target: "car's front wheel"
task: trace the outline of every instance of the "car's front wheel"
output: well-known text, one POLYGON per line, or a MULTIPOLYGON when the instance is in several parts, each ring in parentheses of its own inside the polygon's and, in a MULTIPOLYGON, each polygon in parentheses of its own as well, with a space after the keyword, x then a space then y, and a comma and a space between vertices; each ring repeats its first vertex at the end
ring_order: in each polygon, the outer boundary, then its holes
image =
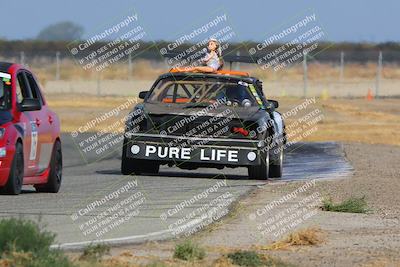
POLYGON ((128 144, 127 140, 124 140, 123 145, 122 157, 121 164, 121 173, 124 175, 129 175, 134 174, 138 175, 144 173, 158 174, 160 165, 159 163, 154 161, 137 159, 129 158, 126 156, 127 152, 128 144))
POLYGON ((45 184, 35 185, 35 188, 37 192, 57 193, 59 190, 61 185, 62 179, 62 152, 61 143, 60 141, 56 141, 53 147, 52 158, 51 156, 50 166, 50 170, 47 183, 45 184))
POLYGON ((282 146, 279 150, 280 150, 279 155, 276 159, 271 161, 271 163, 269 171, 269 177, 274 178, 281 178, 283 173, 283 159, 284 155, 283 148, 282 146))
POLYGON ((124 156, 122 157, 121 168, 121 173, 125 175, 129 175, 134 174, 138 175, 143 173, 156 174, 159 172, 159 167, 160 167, 159 163, 153 161, 136 159, 128 158, 124 156))
POLYGON ((22 144, 18 142, 16 145, 15 149, 15 153, 13 158, 7 183, 4 188, 4 193, 12 195, 17 195, 21 193, 23 181, 24 171, 24 164, 23 151, 22 144))
POLYGON ((264 180, 268 179, 269 175, 269 165, 270 167, 269 160, 269 153, 267 152, 261 152, 260 155, 260 159, 261 163, 259 165, 253 166, 249 166, 248 169, 248 174, 250 179, 264 180))

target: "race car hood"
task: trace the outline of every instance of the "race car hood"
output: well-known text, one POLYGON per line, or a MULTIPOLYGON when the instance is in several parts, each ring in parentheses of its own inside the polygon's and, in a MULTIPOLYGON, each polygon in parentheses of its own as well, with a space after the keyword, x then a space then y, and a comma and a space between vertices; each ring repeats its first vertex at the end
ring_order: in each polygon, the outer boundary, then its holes
MULTIPOLYGON (((194 108, 184 108, 180 105, 168 105, 162 104, 145 103, 143 106, 143 110, 149 115, 164 115, 187 116, 191 116, 196 114, 200 111, 205 111, 206 109, 204 107, 194 108)), ((257 120, 259 116, 263 116, 261 114, 266 112, 258 107, 246 107, 248 108, 240 107, 219 106, 212 109, 207 110, 207 113, 203 116, 215 116, 221 113, 227 109, 231 109, 233 116, 233 118, 244 120, 257 120)))
POLYGON ((0 110, 0 126, 5 124, 11 121, 12 121, 12 116, 10 111, 5 111, 0 110))
MULTIPOLYGON (((186 135, 190 133, 195 135, 202 127, 211 121, 215 127, 212 127, 213 131, 223 130, 217 137, 243 138, 243 135, 239 133, 232 134, 230 129, 237 127, 244 127, 249 130, 255 130, 267 120, 270 118, 266 110, 256 107, 247 107, 217 106, 212 108, 204 107, 195 107, 183 108, 189 106, 178 104, 165 104, 141 103, 134 108, 142 110, 145 115, 145 120, 140 120, 134 116, 126 125, 128 130, 150 133, 159 133, 164 131, 171 135, 186 135), (139 129, 137 129, 135 122, 137 122, 139 129)), ((209 132, 206 134, 215 135, 209 132)))

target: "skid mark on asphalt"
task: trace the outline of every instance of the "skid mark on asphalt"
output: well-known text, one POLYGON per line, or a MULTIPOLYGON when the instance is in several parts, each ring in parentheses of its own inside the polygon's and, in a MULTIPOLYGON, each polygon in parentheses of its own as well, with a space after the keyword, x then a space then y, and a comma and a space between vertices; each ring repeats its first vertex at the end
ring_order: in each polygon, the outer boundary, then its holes
POLYGON ((293 180, 316 179, 334 179, 347 177, 352 174, 353 168, 344 156, 344 153, 341 145, 335 142, 317 142, 313 143, 298 143, 290 147, 285 155, 284 166, 284 174, 281 180, 288 181, 293 180))

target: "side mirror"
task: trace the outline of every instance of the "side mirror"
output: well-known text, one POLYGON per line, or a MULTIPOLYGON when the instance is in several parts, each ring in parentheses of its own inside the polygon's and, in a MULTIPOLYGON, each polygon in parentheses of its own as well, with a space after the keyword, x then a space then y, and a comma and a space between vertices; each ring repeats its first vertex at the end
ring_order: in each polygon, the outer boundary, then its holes
POLYGON ((279 107, 279 102, 275 100, 268 99, 267 101, 271 103, 272 103, 272 104, 275 109, 279 107))
POLYGON ((145 99, 145 98, 147 95, 149 91, 141 91, 139 94, 139 98, 141 99, 145 99))
POLYGON ((23 99, 19 106, 21 112, 27 111, 31 111, 40 110, 41 108, 41 104, 39 100, 39 99, 30 98, 27 98, 23 99))

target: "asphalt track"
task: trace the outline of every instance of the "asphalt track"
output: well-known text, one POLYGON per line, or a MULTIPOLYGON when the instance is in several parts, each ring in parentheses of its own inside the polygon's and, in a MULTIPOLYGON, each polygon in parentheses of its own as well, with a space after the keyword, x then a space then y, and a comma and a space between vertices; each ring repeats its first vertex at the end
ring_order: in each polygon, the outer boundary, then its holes
POLYGON ((0 195, 0 217, 22 217, 39 221, 48 230, 57 233, 56 246, 69 249, 79 248, 91 243, 104 242, 119 244, 171 238, 177 235, 188 235, 215 221, 229 212, 230 206, 239 198, 244 196, 257 186, 267 185, 283 181, 321 179, 335 179, 348 176, 353 170, 344 157, 340 144, 332 142, 310 143, 297 143, 287 149, 284 162, 284 175, 282 179, 262 181, 248 180, 246 168, 242 168, 217 170, 218 169, 201 169, 190 171, 162 166, 158 175, 125 176, 120 174, 120 148, 100 160, 84 160, 69 134, 62 138, 64 164, 62 188, 58 194, 36 193, 33 187, 25 186, 22 194, 18 196, 0 195))

